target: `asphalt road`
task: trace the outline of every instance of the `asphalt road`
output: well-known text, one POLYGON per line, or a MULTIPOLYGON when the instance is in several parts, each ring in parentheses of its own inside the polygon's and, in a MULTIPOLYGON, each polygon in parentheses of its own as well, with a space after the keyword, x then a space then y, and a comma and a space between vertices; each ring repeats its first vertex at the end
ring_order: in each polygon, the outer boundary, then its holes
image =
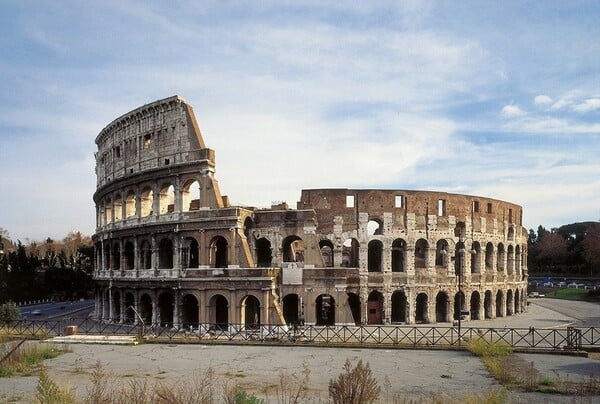
POLYGON ((56 302, 33 305, 21 306, 20 309, 22 319, 33 320, 58 320, 62 318, 87 318, 89 314, 93 309, 94 305, 94 300, 78 300, 74 301, 56 302))

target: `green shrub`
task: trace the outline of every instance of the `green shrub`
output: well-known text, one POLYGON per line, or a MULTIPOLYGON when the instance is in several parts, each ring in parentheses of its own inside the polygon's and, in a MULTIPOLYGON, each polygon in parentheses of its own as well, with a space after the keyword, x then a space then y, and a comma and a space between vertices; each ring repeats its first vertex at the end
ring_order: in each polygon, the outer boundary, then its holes
POLYGON ((18 306, 13 302, 10 301, 0 305, 0 325, 7 324, 13 324, 20 320, 20 312, 18 306))

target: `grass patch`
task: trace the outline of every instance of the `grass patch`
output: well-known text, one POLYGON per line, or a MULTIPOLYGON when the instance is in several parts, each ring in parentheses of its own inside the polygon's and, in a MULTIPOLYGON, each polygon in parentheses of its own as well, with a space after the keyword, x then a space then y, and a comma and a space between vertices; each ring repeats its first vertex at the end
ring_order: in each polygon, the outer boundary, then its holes
POLYGON ((567 300, 587 300, 588 290, 580 288, 579 289, 573 288, 561 288, 545 295, 548 297, 567 300))
MULTIPOLYGON (((45 360, 54 358, 67 351, 59 349, 52 345, 43 345, 26 343, 15 350, 5 360, 0 367, 0 377, 7 377, 16 374, 28 374, 38 370, 38 365, 45 360)), ((3 346, 0 352, 0 357, 5 357, 14 347, 16 343, 10 343, 3 346)))

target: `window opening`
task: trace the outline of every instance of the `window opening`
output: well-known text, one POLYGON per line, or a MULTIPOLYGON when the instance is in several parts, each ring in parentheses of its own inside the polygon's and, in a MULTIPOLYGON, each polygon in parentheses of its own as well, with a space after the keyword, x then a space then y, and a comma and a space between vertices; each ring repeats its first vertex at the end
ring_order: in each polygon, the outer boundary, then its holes
POLYGON ((346 198, 346 207, 349 208, 353 208, 355 205, 354 195, 347 195, 346 198))

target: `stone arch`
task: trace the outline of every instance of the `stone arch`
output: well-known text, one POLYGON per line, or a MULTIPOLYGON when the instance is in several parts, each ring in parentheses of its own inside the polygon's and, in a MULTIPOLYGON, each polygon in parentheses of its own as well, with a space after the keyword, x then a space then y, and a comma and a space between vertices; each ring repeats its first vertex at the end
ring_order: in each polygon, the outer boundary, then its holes
POLYGON ((515 231, 513 226, 508 227, 507 238, 509 241, 513 241, 514 239, 514 237, 515 231))
POLYGON ((407 299, 406 294, 402 291, 395 291, 391 297, 391 323, 407 323, 407 299))
POLYGON ((141 254, 140 259, 141 268, 144 269, 151 269, 152 267, 152 251, 150 243, 146 240, 144 240, 141 245, 140 254, 141 254))
POLYGON ((104 204, 104 209, 105 217, 104 224, 108 224, 112 223, 114 218, 113 215, 113 210, 112 202, 111 198, 106 198, 104 204))
POLYGON ((326 294, 322 294, 317 297, 315 306, 316 308, 316 326, 331 326, 335 325, 335 302, 334 298, 330 295, 326 294))
POLYGON ((166 184, 160 189, 159 200, 159 214, 164 215, 162 214, 174 213, 174 203, 175 199, 174 186, 171 184, 166 184))
POLYGON ((450 300, 448 294, 444 291, 439 291, 436 297, 436 323, 446 322, 451 322, 450 315, 450 300))
POLYGON ((330 240, 326 239, 323 239, 319 241, 319 246, 325 267, 333 267, 334 265, 333 252, 333 244, 330 240))
POLYGON ((124 298, 125 310, 125 315, 124 322, 130 324, 135 322, 135 317, 136 315, 134 309, 135 304, 135 300, 134 296, 131 292, 127 292, 129 293, 126 293, 124 298))
POLYGON ((227 298, 220 294, 216 294, 211 297, 209 301, 209 319, 212 324, 214 324, 215 328, 221 330, 227 330, 229 323, 229 304, 227 298))
POLYGON ((383 296, 380 291, 374 290, 368 295, 367 310, 368 308, 367 324, 383 324, 383 319, 384 315, 383 310, 383 296))
POLYGON ((172 292, 162 292, 158 298, 159 323, 164 326, 172 326, 173 324, 174 297, 172 292))
POLYGON ((152 189, 149 187, 144 187, 141 193, 140 200, 140 216, 145 217, 149 216, 153 214, 153 200, 154 198, 152 189))
POLYGON ((429 303, 427 293, 421 292, 416 296, 415 315, 415 321, 418 323, 429 323, 429 318, 428 309, 429 303))
POLYGON ((198 268, 200 263, 199 250, 199 244, 197 240, 193 237, 188 237, 183 240, 182 259, 182 268, 198 268))
POLYGON ((116 195, 114 201, 114 221, 120 221, 124 218, 122 216, 123 208, 123 203, 122 199, 120 195, 116 195))
POLYGON ((485 266, 487 272, 487 270, 491 270, 493 269, 493 265, 494 249, 493 245, 490 241, 486 244, 485 259, 485 266))
POLYGON ((271 243, 268 239, 263 237, 258 239, 255 244, 257 261, 257 267, 270 267, 272 264, 272 250, 271 243))
POLYGON ((465 301, 466 299, 464 293, 461 291, 459 291, 455 294, 454 299, 454 320, 459 320, 460 316, 462 315, 465 310, 465 301))
POLYGON ((514 247, 510 244, 507 249, 507 274, 512 274, 514 271, 514 247))
POLYGON ((199 181, 195 179, 191 179, 184 183, 182 190, 182 211, 187 212, 197 210, 200 208, 200 185, 199 181))
POLYGON ((127 194, 125 204, 125 218, 127 219, 135 216, 136 214, 136 199, 134 191, 130 190, 127 194))
POLYGON ((300 317, 301 308, 300 305, 300 299, 298 295, 294 293, 284 295, 283 302, 283 312, 284 318, 287 324, 298 324, 300 317))
POLYGON ((368 272, 382 272, 383 245, 383 243, 379 240, 371 240, 368 244, 368 272))
POLYGON ((405 264, 406 242, 402 239, 396 239, 392 242, 391 261, 391 268, 392 272, 405 272, 405 264))
POLYGON ((497 271, 500 272, 505 270, 504 265, 505 251, 503 243, 499 243, 497 249, 497 271))
POLYGON ((118 322, 122 320, 121 317, 121 295, 120 291, 113 288, 112 291, 112 308, 113 312, 112 315, 112 319, 114 322, 118 322))
POLYGON ((228 243, 224 236, 215 236, 210 243, 210 262, 213 268, 228 268, 228 243))
POLYGON ((514 304, 515 308, 514 309, 514 313, 520 313, 521 311, 521 310, 520 292, 518 288, 515 289, 514 304))
POLYGON ((240 304, 241 314, 241 322, 245 325, 246 329, 256 329, 261 325, 261 320, 260 311, 261 307, 259 299, 252 295, 247 295, 242 298, 240 304))
POLYGON ((503 309, 504 305, 504 296, 502 290, 498 290, 496 294, 496 317, 504 317, 503 309))
POLYGON ((492 291, 488 290, 487 290, 484 295, 484 318, 487 319, 492 319, 493 317, 492 291))
POLYGON ((515 273, 518 275, 520 275, 521 271, 521 259, 522 261, 521 249, 520 245, 517 245, 515 248, 515 273))
POLYGON ((506 295, 506 315, 509 316, 513 314, 514 307, 513 292, 511 289, 508 289, 506 295))
POLYGON ((447 267, 448 263, 448 256, 449 246, 447 240, 443 239, 439 239, 436 244, 436 248, 435 267, 447 267))
POLYGON ((125 270, 133 270, 135 267, 135 252, 134 245, 131 241, 127 241, 125 244, 124 249, 124 256, 125 270))
POLYGON ((342 266, 346 267, 359 268, 359 242, 355 238, 351 238, 346 240, 343 244, 342 251, 342 266))
POLYGON ((427 255, 429 247, 427 240, 423 239, 418 239, 415 245, 414 256, 414 265, 415 269, 423 269, 427 268, 428 263, 427 262, 427 255))
POLYGON ((120 270, 121 268, 121 254, 120 245, 117 241, 113 244, 112 253, 112 263, 111 268, 114 270, 120 270))
POLYGON ((304 242, 299 236, 295 235, 292 235, 285 237, 282 243, 283 257, 284 262, 304 262, 304 242))
POLYGON ((481 301, 480 294, 478 291, 474 291, 471 293, 470 302, 470 318, 473 320, 480 320, 481 318, 481 301))
POLYGON ((173 255, 174 253, 173 244, 169 237, 164 237, 159 243, 159 269, 169 269, 173 268, 173 255))
POLYGON ((471 268, 471 273, 480 273, 481 263, 481 247, 479 242, 475 241, 472 245, 471 254, 471 263, 470 270, 471 268))
POLYGON ((153 311, 152 304, 152 298, 147 293, 143 293, 140 297, 139 308, 139 313, 143 321, 146 325, 152 324, 153 311))
POLYGON ((188 293, 183 296, 182 300, 181 309, 182 325, 187 328, 199 325, 199 304, 198 300, 195 295, 188 293))

